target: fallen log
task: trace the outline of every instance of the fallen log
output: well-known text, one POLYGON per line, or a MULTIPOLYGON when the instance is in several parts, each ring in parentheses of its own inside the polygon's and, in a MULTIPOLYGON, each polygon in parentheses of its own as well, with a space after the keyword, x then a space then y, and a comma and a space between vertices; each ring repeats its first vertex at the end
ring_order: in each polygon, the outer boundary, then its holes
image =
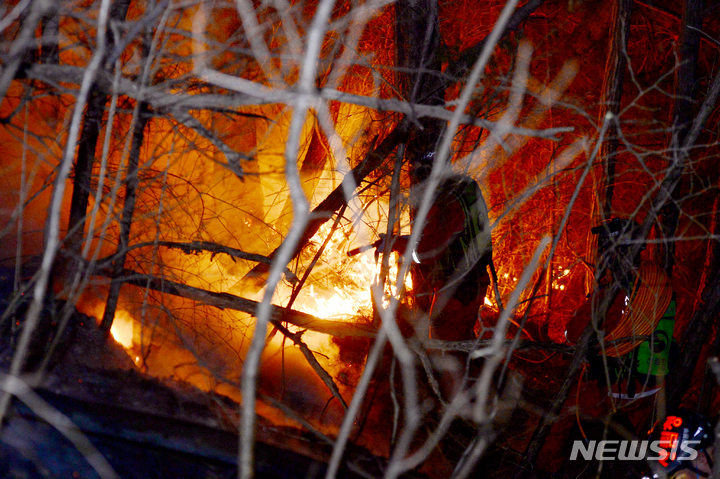
MULTIPOLYGON (((222 309, 239 311, 254 315, 259 302, 228 293, 212 292, 159 277, 125 269, 122 280, 127 284, 177 296, 222 309)), ((321 319, 310 314, 272 304, 271 321, 276 324, 284 322, 297 327, 338 337, 361 337, 374 338, 378 330, 370 324, 356 323, 321 319)), ((421 343, 427 349, 468 352, 491 345, 492 340, 445 341, 428 339, 421 343)), ((573 354, 575 347, 553 343, 524 340, 517 345, 516 350, 534 349, 557 352, 564 354, 573 354)), ((104 276, 109 274, 100 270, 97 274, 104 276)), ((507 339, 506 346, 510 346, 513 340, 507 339)), ((623 338, 618 341, 637 339, 635 338, 623 338)))
MULTIPOLYGON (((260 303, 228 293, 213 292, 180 283, 156 276, 148 275, 125 269, 121 279, 124 283, 192 300, 222 309, 227 309, 239 311, 254 315, 257 308, 260 303)), ((320 319, 312 315, 284 307, 273 305, 271 312, 271 322, 276 323, 286 322, 298 327, 338 337, 375 337, 377 331, 373 326, 356 323, 320 319)))

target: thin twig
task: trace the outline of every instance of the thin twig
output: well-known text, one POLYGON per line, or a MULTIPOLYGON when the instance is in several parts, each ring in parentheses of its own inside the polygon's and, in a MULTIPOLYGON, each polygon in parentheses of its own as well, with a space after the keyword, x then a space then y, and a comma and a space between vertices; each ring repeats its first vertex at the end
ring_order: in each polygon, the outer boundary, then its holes
POLYGON ((274 327, 278 329, 283 335, 292 340, 294 344, 298 347, 312 368, 329 389, 333 395, 341 404, 347 412, 348 407, 332 377, 324 370, 315 357, 313 353, 305 343, 301 339, 304 331, 293 333, 278 322, 274 322, 274 327))

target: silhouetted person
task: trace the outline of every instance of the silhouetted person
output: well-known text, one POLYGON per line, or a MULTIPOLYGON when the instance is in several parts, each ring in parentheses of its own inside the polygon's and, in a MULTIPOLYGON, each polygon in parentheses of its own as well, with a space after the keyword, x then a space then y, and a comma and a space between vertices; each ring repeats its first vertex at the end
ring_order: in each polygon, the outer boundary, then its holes
MULTIPOLYGON (((470 340, 475 338, 474 330, 479 311, 484 302, 487 288, 490 283, 487 267, 492 262, 492 246, 487 207, 477 182, 470 175, 450 174, 442 178, 433 195, 433 201, 422 230, 422 234, 416 247, 408 256, 412 262, 411 272, 413 284, 412 295, 416 304, 429 317, 431 338, 452 341, 470 340)), ((411 174, 414 185, 410 195, 414 210, 419 206, 431 171, 435 156, 432 152, 420 156, 411 165, 411 174)), ((403 236, 395 239, 392 249, 402 254, 406 252, 408 237, 403 236)))
POLYGON ((616 218, 592 229, 593 233, 598 234, 598 257, 601 281, 598 287, 578 310, 567 326, 566 339, 571 344, 577 344, 586 327, 596 328, 600 333, 591 343, 586 365, 579 380, 573 387, 556 422, 553 426, 537 459, 538 469, 556 472, 568 458, 561 453, 577 420, 571 409, 577 405, 579 415, 600 418, 614 411, 621 410, 621 419, 638 432, 653 411, 655 396, 662 386, 662 380, 669 370, 671 351, 674 352, 673 338, 675 303, 669 281, 661 267, 652 261, 641 261, 640 252, 643 248, 633 244, 644 240, 640 237, 641 227, 632 220, 616 218), (610 301, 604 317, 601 313, 601 304, 610 301), (614 298, 607 295, 617 292, 614 298), (590 326, 594 318, 597 324, 590 326))

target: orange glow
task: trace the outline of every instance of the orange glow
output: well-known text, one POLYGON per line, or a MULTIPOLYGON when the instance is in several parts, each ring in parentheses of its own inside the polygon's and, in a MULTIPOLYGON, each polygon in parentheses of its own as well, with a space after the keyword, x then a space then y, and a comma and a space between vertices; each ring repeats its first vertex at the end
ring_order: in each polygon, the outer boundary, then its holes
POLYGON ((131 349, 133 345, 133 321, 128 313, 122 311, 116 313, 110 332, 114 340, 126 349, 131 349))

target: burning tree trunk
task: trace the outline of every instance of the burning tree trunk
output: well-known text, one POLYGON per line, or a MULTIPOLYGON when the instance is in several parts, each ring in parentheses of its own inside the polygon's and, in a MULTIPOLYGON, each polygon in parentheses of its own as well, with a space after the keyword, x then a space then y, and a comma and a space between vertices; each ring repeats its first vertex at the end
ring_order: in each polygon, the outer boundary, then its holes
POLYGON ((125 178, 125 194, 120 225, 120 234, 117 252, 113 262, 113 278, 107 300, 103 317, 101 323, 101 328, 109 331, 112 325, 120 292, 123 282, 120 276, 123 270, 129 246, 130 233, 137 195, 138 180, 138 173, 141 151, 145 136, 145 128, 150 118, 147 104, 141 103, 136 109, 137 118, 133 128, 132 137, 132 143, 129 154, 127 171, 125 178))
MULTIPOLYGON (((65 240, 67 253, 70 258, 70 263, 65 265, 65 269, 73 274, 81 265, 80 259, 85 229, 89 196, 91 189, 91 175, 95 159, 97 143, 99 138, 105 106, 108 100, 107 94, 95 83, 92 87, 83 122, 77 157, 74 167, 73 187, 68 225, 68 234, 65 240)), ((123 21, 126 17, 129 6, 131 0, 115 0, 110 10, 110 21, 123 21)), ((108 37, 107 51, 104 60, 113 55, 113 48, 116 44, 114 33, 111 32, 108 37)), ((104 65, 109 72, 113 65, 104 65)), ((54 22, 59 21, 56 15, 54 22)), ((62 258, 66 263, 68 258, 62 258)), ((49 25, 54 25, 52 20, 49 25)))

